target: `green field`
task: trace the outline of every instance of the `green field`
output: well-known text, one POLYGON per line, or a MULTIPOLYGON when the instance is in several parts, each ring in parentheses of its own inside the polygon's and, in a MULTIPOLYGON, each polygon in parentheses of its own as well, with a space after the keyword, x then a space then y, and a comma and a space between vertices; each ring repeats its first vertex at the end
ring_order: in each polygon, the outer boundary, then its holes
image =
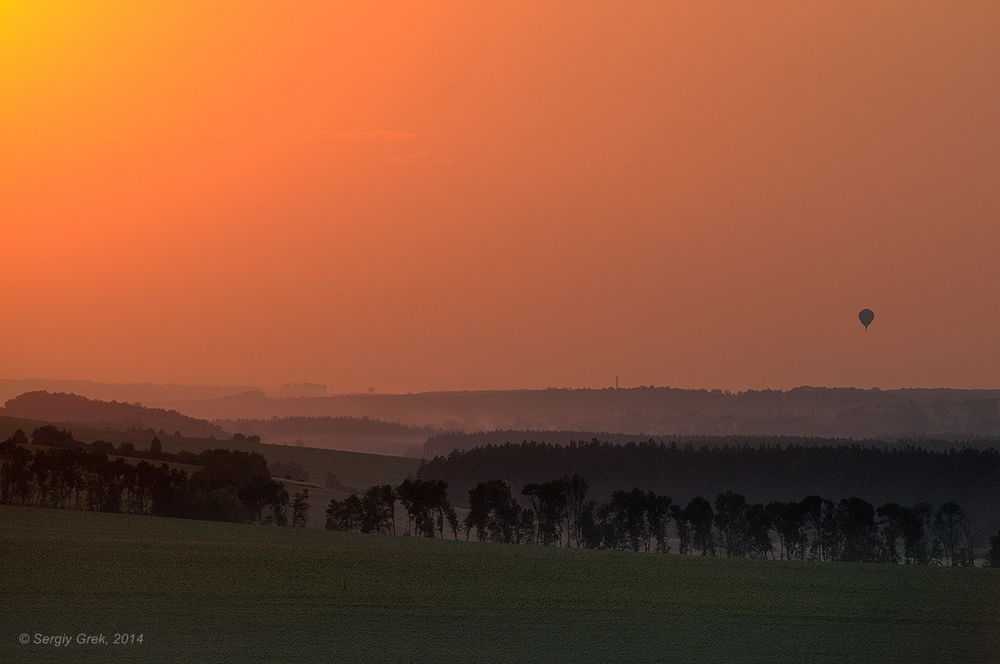
POLYGON ((1000 570, 726 560, 651 554, 613 553, 344 534, 134 516, 1 506, 0 525, 0 662, 493 662, 996 662, 1000 656, 1000 570), (144 633, 142 645, 20 646, 18 634, 144 633))

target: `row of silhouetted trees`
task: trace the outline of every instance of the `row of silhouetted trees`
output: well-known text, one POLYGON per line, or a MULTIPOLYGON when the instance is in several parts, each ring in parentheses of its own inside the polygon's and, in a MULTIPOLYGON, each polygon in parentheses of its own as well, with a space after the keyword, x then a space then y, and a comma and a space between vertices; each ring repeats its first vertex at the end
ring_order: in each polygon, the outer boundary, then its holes
POLYGON ((272 479, 263 455, 224 449, 207 450, 191 457, 199 468, 191 475, 166 463, 151 463, 144 458, 133 464, 120 456, 110 457, 116 450, 108 443, 97 441, 88 445, 74 440, 71 433, 46 425, 35 430, 30 441, 22 430, 0 444, 0 503, 109 512, 120 512, 239 522, 305 526, 308 510, 308 494, 305 490, 294 496, 289 517, 289 496, 283 484, 272 479))
POLYGON ((459 523, 456 511, 448 500, 446 483, 436 480, 427 481, 407 479, 394 489, 391 485, 373 486, 362 494, 354 494, 341 501, 332 499, 327 510, 326 528, 331 530, 354 531, 366 533, 396 534, 396 503, 400 504, 406 517, 405 535, 419 535, 427 537, 444 537, 445 527, 456 537, 459 530, 459 523))
POLYGON ((860 496, 877 505, 894 502, 912 507, 920 503, 939 505, 952 501, 960 504, 968 518, 982 528, 981 536, 1000 529, 1000 449, 969 449, 929 450, 911 446, 877 446, 873 444, 803 445, 761 441, 743 444, 702 446, 647 441, 617 445, 597 440, 565 444, 528 443, 493 445, 455 452, 422 463, 416 475, 423 479, 438 479, 447 482, 456 507, 470 507, 465 496, 485 477, 501 477, 516 487, 545 482, 552 478, 575 474, 587 478, 592 498, 609 499, 615 490, 636 486, 670 496, 683 504, 696 496, 712 496, 733 490, 756 502, 763 500, 797 501, 808 495, 845 497, 860 496))
POLYGON ((668 496, 638 489, 613 491, 608 501, 591 500, 587 481, 577 474, 545 482, 524 485, 518 497, 506 481, 498 479, 477 483, 469 492, 469 509, 461 524, 447 497, 447 484, 439 480, 407 480, 395 488, 386 484, 329 504, 326 525, 327 529, 396 535, 397 502, 406 516, 406 534, 433 537, 451 536, 484 541, 598 549, 665 552, 738 558, 960 565, 973 565, 973 526, 958 504, 948 501, 936 507, 923 503, 908 506, 890 502, 877 506, 857 496, 835 501, 814 495, 790 502, 749 503, 742 494, 731 491, 721 492, 712 501, 699 495, 680 505, 668 496))
MULTIPOLYGON (((327 529, 397 535, 397 512, 405 521, 403 535, 462 538, 483 541, 613 550, 668 552, 746 558, 851 561, 921 564, 972 565, 976 531, 970 518, 956 502, 902 504, 888 501, 878 506, 856 496, 836 501, 812 494, 800 500, 751 503, 739 491, 721 491, 713 501, 698 495, 683 503, 655 490, 613 490, 603 500, 580 474, 566 474, 560 478, 524 484, 519 494, 503 479, 476 482, 468 491, 468 508, 462 520, 449 499, 447 482, 440 479, 409 478, 396 487, 384 484, 330 503, 325 515, 327 529)), ((302 489, 291 501, 283 483, 273 480, 262 455, 222 448, 191 455, 198 469, 192 473, 150 460, 164 454, 153 445, 138 462, 113 455, 125 452, 100 441, 88 445, 74 440, 70 432, 47 426, 34 430, 30 440, 21 430, 0 444, 0 499, 1 503, 305 527, 309 515, 308 491, 302 489)), ((990 563, 1000 567, 1000 534, 990 539, 990 563)))

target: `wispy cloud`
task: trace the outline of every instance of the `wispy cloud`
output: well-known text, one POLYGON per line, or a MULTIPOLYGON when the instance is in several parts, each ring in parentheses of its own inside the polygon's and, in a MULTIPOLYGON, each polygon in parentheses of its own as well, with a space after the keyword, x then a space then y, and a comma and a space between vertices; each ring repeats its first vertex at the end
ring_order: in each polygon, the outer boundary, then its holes
POLYGON ((417 138, 417 134, 407 132, 391 130, 355 130, 357 131, 339 132, 315 132, 318 136, 327 140, 335 141, 354 142, 391 142, 408 141, 417 138))
POLYGON ((420 136, 415 133, 393 130, 375 129, 373 130, 356 130, 340 132, 333 132, 321 130, 298 130, 288 133, 277 132, 273 134, 266 134, 250 137, 236 133, 220 132, 200 134, 129 135, 121 134, 105 134, 95 136, 100 140, 108 141, 155 144, 160 143, 249 143, 253 142, 284 143, 305 139, 322 141, 360 143, 390 143, 412 141, 420 136))
POLYGON ((420 152, 392 158, 389 160, 396 163, 427 164, 444 164, 451 163, 451 156, 437 153, 424 152, 420 152))

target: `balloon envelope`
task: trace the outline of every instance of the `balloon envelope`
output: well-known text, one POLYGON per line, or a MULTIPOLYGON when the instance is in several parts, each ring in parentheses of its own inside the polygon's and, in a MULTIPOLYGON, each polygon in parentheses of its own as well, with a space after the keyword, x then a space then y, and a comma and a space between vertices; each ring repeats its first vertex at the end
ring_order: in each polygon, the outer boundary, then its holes
POLYGON ((859 311, 858 317, 860 321, 867 331, 868 326, 874 321, 875 315, 873 311, 867 308, 859 311))

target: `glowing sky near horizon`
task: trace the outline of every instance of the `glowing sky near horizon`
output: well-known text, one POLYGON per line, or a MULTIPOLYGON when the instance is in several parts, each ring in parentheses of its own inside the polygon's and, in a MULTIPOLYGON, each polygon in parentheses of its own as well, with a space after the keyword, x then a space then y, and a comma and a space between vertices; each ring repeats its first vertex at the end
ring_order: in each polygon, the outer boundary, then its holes
POLYGON ((0 2, 0 276, 5 315, 0 330, 0 376, 261 385, 310 380, 344 391, 584 386, 648 384, 735 389, 802 385, 1000 387, 1000 4, 983 2, 404 2, 0 2), (867 334, 855 317, 866 306, 878 315, 867 334))

